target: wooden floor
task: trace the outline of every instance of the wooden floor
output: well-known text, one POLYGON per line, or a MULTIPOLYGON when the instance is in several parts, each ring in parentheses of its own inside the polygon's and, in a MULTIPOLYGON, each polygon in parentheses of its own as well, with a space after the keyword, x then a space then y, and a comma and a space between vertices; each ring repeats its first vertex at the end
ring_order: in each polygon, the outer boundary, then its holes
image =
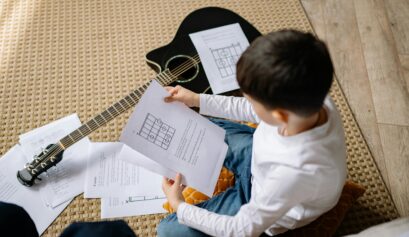
POLYGON ((335 71, 361 129, 368 143, 385 182, 401 215, 409 217, 409 0, 301 0, 309 18, 318 36, 328 44, 335 67, 335 71))

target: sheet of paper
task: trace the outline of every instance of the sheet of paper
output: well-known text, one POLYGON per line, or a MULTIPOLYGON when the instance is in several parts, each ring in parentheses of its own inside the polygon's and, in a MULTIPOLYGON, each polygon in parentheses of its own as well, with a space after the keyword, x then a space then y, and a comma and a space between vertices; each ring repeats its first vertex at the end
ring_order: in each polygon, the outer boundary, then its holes
MULTIPOLYGON (((132 164, 120 159, 120 156, 127 155, 121 152, 121 151, 124 144, 117 142, 106 142, 102 143, 91 143, 90 150, 90 154, 88 158, 86 176, 84 190, 84 197, 89 198, 111 197, 112 196, 119 197, 157 195, 163 195, 163 191, 161 190, 162 176, 147 170, 145 168, 132 164)), ((139 154, 132 153, 132 158, 137 158, 134 156, 139 154)))
MULTIPOLYGON (((36 185, 40 190, 43 199, 48 206, 55 207, 69 200, 83 192, 86 165, 90 140, 86 137, 68 148, 63 154, 63 160, 56 165, 48 170, 45 174, 41 175, 42 181, 36 185)), ((20 135, 20 143, 23 151, 27 158, 27 162, 31 161, 33 156, 39 154, 43 148, 50 144, 56 143, 62 138, 79 127, 81 123, 77 115, 73 114, 36 129, 24 134, 20 135)), ((23 166, 18 168, 23 169, 23 166)))
POLYGON ((189 35, 198 53, 211 87, 214 94, 218 94, 240 88, 239 87, 236 78, 236 64, 243 51, 250 45, 239 24, 233 24, 193 33, 189 35))
POLYGON ((150 171, 168 177, 175 177, 177 173, 178 172, 176 172, 165 167, 161 165, 155 161, 146 157, 146 156, 133 149, 124 143, 119 156, 119 157, 126 162, 141 166, 150 171))
POLYGON ((65 202, 53 209, 48 207, 44 204, 39 190, 33 187, 25 187, 19 183, 16 177, 17 170, 24 166, 26 163, 26 159, 19 145, 16 145, 7 152, 0 160, 0 201, 16 204, 24 208, 33 220, 40 235, 45 231, 47 227, 51 224, 71 201, 71 199, 65 202))
POLYGON ((166 200, 165 196, 133 196, 122 198, 117 197, 103 198, 101 200, 101 218, 112 218, 132 216, 162 213, 166 212, 162 207, 166 200))
MULTIPOLYGON (((169 95, 167 91, 159 85, 156 81, 152 81, 150 86, 146 91, 132 114, 121 135, 120 140, 122 142, 163 166, 171 170, 182 173, 184 177, 183 183, 196 189, 204 193, 209 196, 212 196, 227 150, 227 146, 224 141, 225 131, 221 128, 200 115, 183 104, 179 102, 165 103, 163 98, 169 95)), ((161 174, 167 176, 169 174, 161 174)))

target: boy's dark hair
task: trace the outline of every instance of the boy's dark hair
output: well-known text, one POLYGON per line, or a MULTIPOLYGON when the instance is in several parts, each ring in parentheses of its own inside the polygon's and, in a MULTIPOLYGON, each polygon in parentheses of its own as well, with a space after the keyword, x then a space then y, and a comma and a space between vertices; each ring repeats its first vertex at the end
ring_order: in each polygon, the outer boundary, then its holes
POLYGON ((308 116, 319 111, 328 92, 332 82, 333 74, 333 65, 326 45, 321 41, 309 33, 305 33, 293 30, 280 30, 257 38, 244 52, 238 61, 237 66, 237 79, 242 91, 264 105, 268 109, 282 108, 293 112, 301 116, 308 116))

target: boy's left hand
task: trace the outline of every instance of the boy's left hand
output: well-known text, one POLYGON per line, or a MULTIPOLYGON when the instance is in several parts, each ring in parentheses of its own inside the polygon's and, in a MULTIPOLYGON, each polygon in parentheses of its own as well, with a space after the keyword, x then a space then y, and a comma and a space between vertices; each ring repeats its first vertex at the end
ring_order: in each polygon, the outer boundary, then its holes
POLYGON ((162 188, 166 196, 169 203, 173 209, 173 210, 177 211, 177 209, 180 203, 184 202, 184 198, 182 194, 183 191, 185 187, 186 186, 181 184, 182 175, 178 172, 174 181, 166 178, 165 176, 162 183, 162 188))

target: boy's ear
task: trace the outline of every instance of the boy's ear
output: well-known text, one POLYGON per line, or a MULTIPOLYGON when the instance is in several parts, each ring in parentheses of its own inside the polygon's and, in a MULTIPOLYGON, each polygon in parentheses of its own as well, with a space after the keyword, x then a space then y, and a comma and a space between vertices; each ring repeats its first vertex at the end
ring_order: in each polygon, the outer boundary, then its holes
POLYGON ((271 114, 275 120, 280 122, 283 123, 288 123, 288 113, 287 113, 283 110, 279 109, 275 109, 271 111, 271 114))

